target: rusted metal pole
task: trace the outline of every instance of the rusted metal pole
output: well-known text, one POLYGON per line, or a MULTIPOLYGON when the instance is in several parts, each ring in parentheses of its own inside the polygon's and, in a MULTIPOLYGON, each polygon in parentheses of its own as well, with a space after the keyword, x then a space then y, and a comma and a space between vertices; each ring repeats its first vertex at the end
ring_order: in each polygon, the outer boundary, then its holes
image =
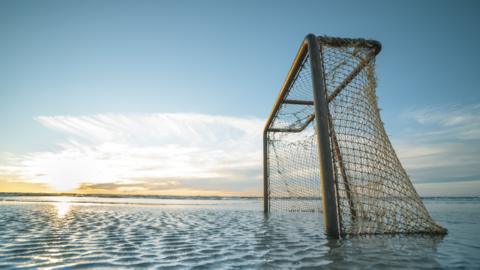
POLYGON ((307 46, 305 42, 303 42, 296 56, 290 69, 286 79, 283 85, 279 95, 270 114, 264 129, 263 136, 263 163, 264 177, 263 181, 264 189, 264 212, 268 213, 270 209, 269 200, 269 188, 268 159, 268 132, 273 132, 277 130, 271 127, 273 120, 277 114, 279 109, 289 90, 291 85, 294 81, 299 69, 300 69, 303 62, 307 53, 307 46))
MULTIPOLYGON (((356 215, 357 217, 355 206, 352 197, 350 185, 347 175, 343 160, 338 142, 335 132, 332 130, 331 134, 333 146, 336 157, 338 161, 338 165, 344 182, 345 190, 349 206, 351 217, 353 223, 356 219, 356 215)), ((329 119, 330 126, 333 126, 332 120, 330 116, 329 119)), ((341 222, 340 216, 339 214, 339 221, 341 222)), ((337 184, 337 191, 338 189, 338 182, 337 184)), ((336 194, 338 195, 338 191, 336 194)), ((337 197, 337 201, 338 203, 338 199, 337 197)))
POLYGON ((279 109, 290 89, 290 87, 293 83, 297 74, 301 67, 307 53, 307 46, 305 42, 303 42, 298 52, 288 73, 285 81, 282 87, 279 95, 270 114, 264 129, 264 132, 267 132, 277 114, 279 109))
POLYGON ((268 135, 266 129, 263 133, 263 163, 264 181, 263 185, 264 191, 264 213, 268 213, 269 211, 269 189, 268 168, 268 135))
POLYGON ((285 104, 300 105, 308 105, 312 106, 314 105, 313 101, 307 100, 296 100, 286 99, 281 103, 285 104))
POLYGON ((340 234, 338 221, 337 204, 331 152, 328 116, 328 107, 326 89, 323 66, 320 54, 320 49, 315 35, 309 33, 305 39, 308 45, 308 50, 310 59, 315 113, 318 149, 318 153, 322 186, 323 221, 324 220, 325 233, 330 237, 338 238, 340 234))

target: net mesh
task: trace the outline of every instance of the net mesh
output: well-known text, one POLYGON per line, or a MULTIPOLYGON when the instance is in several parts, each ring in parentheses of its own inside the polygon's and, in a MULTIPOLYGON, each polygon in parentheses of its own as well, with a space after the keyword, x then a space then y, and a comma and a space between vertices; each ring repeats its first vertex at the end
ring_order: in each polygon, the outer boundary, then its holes
MULTIPOLYGON (((377 105, 375 69, 375 56, 379 48, 363 40, 342 40, 340 44, 329 38, 319 37, 329 111, 330 135, 336 190, 338 216, 341 234, 402 233, 445 233, 444 229, 434 223, 409 179, 396 154, 385 131, 377 105)), ((270 210, 321 212, 321 185, 316 133, 310 60, 308 53, 302 61, 267 130, 266 134, 268 197, 270 210)))

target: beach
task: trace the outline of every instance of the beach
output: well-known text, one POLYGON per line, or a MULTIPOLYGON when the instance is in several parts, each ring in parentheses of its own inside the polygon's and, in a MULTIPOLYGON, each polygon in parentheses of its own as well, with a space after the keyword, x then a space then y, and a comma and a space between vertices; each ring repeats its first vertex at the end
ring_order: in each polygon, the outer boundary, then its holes
POLYGON ((320 267, 331 269, 411 268, 422 269, 442 268, 455 269, 476 268, 480 263, 480 198, 424 198, 424 202, 434 219, 450 231, 446 236, 410 235, 377 235, 354 237, 332 241, 324 236, 321 215, 310 213, 274 213, 268 216, 263 215, 261 198, 138 198, 120 197, 112 198, 53 196, 19 196, 9 195, 0 197, 0 269, 235 269, 316 269, 320 267))

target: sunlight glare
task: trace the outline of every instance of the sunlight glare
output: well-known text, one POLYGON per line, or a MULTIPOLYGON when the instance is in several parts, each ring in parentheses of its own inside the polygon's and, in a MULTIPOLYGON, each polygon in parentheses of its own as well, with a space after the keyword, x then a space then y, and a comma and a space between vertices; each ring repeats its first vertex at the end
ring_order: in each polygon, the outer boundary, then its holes
POLYGON ((65 216, 70 210, 70 206, 71 206, 70 202, 66 199, 65 198, 61 198, 59 201, 54 203, 55 209, 56 207, 56 212, 58 217, 61 218, 65 217, 65 216))

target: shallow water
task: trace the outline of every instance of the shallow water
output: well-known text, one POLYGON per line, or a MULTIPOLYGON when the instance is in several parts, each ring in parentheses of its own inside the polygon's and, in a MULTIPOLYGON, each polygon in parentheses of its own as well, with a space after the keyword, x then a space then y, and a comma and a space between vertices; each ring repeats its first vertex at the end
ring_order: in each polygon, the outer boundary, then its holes
POLYGON ((478 268, 480 264, 480 202, 479 198, 465 199, 426 199, 425 204, 436 221, 450 231, 446 237, 418 236, 379 236, 357 237, 340 240, 329 240, 325 238, 320 215, 309 213, 288 213, 263 216, 259 199, 209 200, 140 199, 124 198, 22 197, 0 197, 0 269, 64 268, 73 269, 110 269, 127 268, 178 269, 264 269, 317 268, 321 267, 334 269, 409 268, 423 269, 440 268, 478 268))

